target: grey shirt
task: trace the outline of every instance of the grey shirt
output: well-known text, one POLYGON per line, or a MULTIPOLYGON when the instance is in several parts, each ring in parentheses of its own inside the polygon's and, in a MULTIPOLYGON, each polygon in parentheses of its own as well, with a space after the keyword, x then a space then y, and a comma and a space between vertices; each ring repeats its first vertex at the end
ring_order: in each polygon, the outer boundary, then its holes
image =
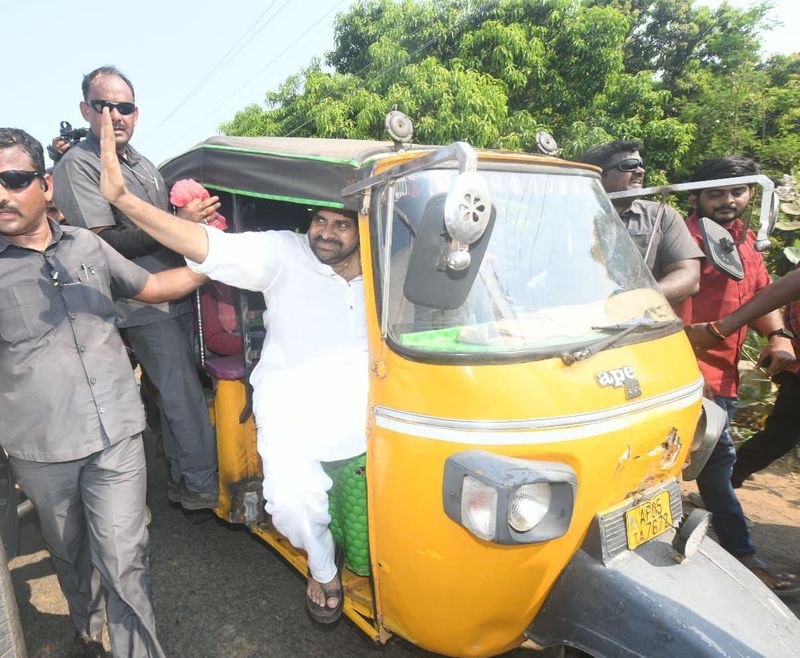
MULTIPOLYGON (((124 225, 135 226, 128 217, 112 206, 104 199, 100 191, 100 144, 96 136, 90 131, 85 140, 74 146, 66 153, 54 170, 54 202, 64 215, 70 225, 91 229, 106 226, 124 225)), ((129 145, 126 149, 126 159, 120 159, 122 173, 127 189, 141 199, 163 210, 169 209, 169 199, 164 180, 155 166, 129 145)), ((141 326, 190 312, 192 308, 187 300, 152 305, 132 300, 123 299, 116 302, 120 327, 141 326)), ((152 253, 133 259, 136 264, 153 273, 183 265, 183 259, 173 252, 163 247, 157 247, 152 253)))
MULTIPOLYGON (((646 263, 657 281, 664 277, 664 268, 679 261, 697 258, 704 258, 704 254, 690 234, 683 218, 676 210, 669 206, 665 206, 665 210, 646 263)), ((644 259, 661 203, 640 199, 636 199, 620 216, 628 231, 644 259)))
POLYGON ((137 385, 115 322, 115 312, 112 296, 129 297, 140 293, 150 274, 118 253, 91 231, 49 223, 54 237, 43 253, 13 245, 0 236, 0 417, 2 424, 0 443, 11 456, 31 461, 58 462, 82 458, 143 430, 145 422, 137 385))

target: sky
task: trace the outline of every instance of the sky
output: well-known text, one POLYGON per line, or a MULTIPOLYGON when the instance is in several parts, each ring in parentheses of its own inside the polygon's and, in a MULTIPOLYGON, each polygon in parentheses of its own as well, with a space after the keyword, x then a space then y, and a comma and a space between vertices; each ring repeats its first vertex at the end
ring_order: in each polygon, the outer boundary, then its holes
MULTIPOLYGON (((155 163, 161 162, 218 133, 218 125, 233 118, 235 112, 251 104, 263 104, 266 92, 275 89, 288 77, 333 48, 333 25, 336 14, 346 12, 354 0, 229 0, 223 3, 206 0, 142 0, 126 3, 56 0, 1 1, 3 21, 3 50, 10 64, 3 68, 0 102, 0 126, 22 127, 46 145, 57 134, 60 121, 67 120, 75 127, 85 126, 78 108, 82 75, 101 65, 114 64, 132 80, 140 113, 132 144, 155 163)), ((765 53, 798 51, 796 28, 800 23, 799 0, 775 0, 774 18, 785 25, 776 27, 765 39, 765 53)), ((751 6, 753 0, 728 0, 734 6, 751 6)), ((702 0, 703 4, 718 6, 722 0, 702 0)))

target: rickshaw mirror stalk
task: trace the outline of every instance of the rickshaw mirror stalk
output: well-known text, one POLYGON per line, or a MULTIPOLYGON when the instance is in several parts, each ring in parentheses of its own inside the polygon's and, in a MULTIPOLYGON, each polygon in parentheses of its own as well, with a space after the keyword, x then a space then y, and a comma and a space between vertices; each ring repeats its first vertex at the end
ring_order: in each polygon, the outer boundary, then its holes
MULTIPOLYGON (((770 245, 768 238, 774 228, 777 215, 773 209, 777 205, 774 196, 775 185, 766 175, 755 175, 677 184, 608 193, 608 197, 612 200, 619 199, 629 199, 657 195, 666 195, 681 192, 688 192, 718 187, 722 187, 745 184, 750 185, 757 185, 762 188, 761 205, 759 217, 759 229, 756 239, 755 248, 759 251, 765 251, 770 245), (771 219, 774 214, 775 219, 771 219)), ((747 230, 742 232, 742 241, 747 230)), ((749 222, 745 228, 749 228, 749 222)))
POLYGON ((445 461, 443 484, 443 503, 446 515, 481 539, 500 544, 526 544, 544 542, 564 535, 568 530, 572 517, 577 486, 577 478, 572 468, 563 463, 527 460, 500 456, 484 451, 464 451, 451 456, 445 461))
POLYGON ((413 173, 449 162, 454 161, 458 163, 460 173, 477 171, 477 155, 472 147, 466 142, 455 142, 448 146, 440 148, 412 160, 388 169, 378 174, 364 179, 342 189, 341 196, 346 198, 409 175, 413 173))

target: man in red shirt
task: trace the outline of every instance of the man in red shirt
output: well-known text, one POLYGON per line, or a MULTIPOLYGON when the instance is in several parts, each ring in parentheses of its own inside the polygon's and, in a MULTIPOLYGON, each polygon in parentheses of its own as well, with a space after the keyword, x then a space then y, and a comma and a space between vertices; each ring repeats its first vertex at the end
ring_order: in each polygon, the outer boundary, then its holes
MULTIPOLYGON (((713 513, 713 524, 722 546, 746 565, 778 595, 792 584, 770 574, 763 562, 757 558, 743 512, 730 481, 736 455, 727 425, 717 445, 696 481, 706 508, 713 513)), ((701 265, 700 292, 683 302, 681 314, 685 325, 713 321, 735 310, 772 282, 761 256, 754 248, 755 236, 749 229, 737 249, 744 268, 744 280, 735 281, 716 269, 708 258, 701 265)), ((705 380, 705 393, 727 412, 729 425, 736 411, 738 384, 738 362, 748 327, 744 326, 699 356, 699 365, 705 380)), ((705 216, 726 228, 735 243, 742 238, 744 227, 739 217, 749 203, 753 190, 749 185, 731 185, 702 190, 690 197, 694 209, 687 222, 688 229, 702 249, 703 243, 699 226, 699 219, 705 216)), ((766 372, 770 376, 784 369, 795 357, 779 311, 773 311, 751 321, 751 326, 770 340, 758 362, 768 364, 766 372)), ((692 182, 759 174, 759 169, 751 159, 739 157, 714 158, 702 164, 691 177, 692 182)))

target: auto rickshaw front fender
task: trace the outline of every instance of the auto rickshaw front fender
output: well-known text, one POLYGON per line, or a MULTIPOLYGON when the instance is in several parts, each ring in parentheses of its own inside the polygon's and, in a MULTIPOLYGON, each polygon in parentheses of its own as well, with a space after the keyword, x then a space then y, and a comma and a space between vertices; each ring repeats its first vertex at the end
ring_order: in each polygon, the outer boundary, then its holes
POLYGON ((704 538, 696 554, 680 563, 674 560, 669 533, 632 551, 627 551, 604 563, 582 548, 577 552, 550 592, 545 603, 524 635, 539 647, 571 646, 599 657, 653 656, 683 658, 768 656, 772 658, 796 656, 800 642, 800 620, 742 564, 709 538, 704 538))

